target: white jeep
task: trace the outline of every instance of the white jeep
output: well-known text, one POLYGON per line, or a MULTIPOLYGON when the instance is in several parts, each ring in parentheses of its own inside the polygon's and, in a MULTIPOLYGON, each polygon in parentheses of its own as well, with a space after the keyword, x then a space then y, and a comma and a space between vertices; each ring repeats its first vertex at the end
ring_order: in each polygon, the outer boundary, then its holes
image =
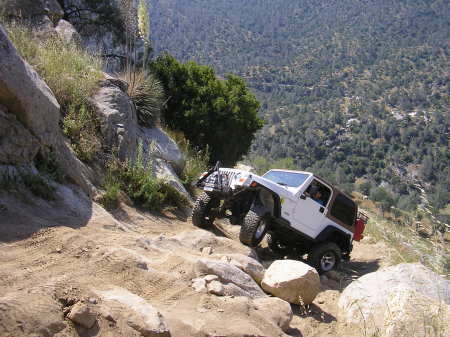
POLYGON ((240 224, 240 242, 253 248, 260 244, 266 234, 268 246, 273 252, 283 256, 295 256, 300 258, 307 253, 307 261, 320 272, 326 272, 338 266, 342 259, 349 260, 352 247, 352 241, 361 239, 367 217, 358 211, 357 205, 351 198, 323 179, 310 172, 283 170, 270 170, 262 176, 246 171, 221 167, 217 166, 203 174, 196 185, 204 191, 197 199, 192 214, 193 225, 203 228, 210 226, 216 218, 228 217, 232 224, 240 224))

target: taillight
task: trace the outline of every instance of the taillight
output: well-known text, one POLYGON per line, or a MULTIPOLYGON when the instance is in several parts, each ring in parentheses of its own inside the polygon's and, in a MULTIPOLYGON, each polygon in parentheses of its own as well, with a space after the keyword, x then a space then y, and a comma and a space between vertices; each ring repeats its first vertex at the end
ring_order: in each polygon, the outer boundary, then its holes
POLYGON ((353 238, 353 240, 358 241, 359 241, 364 237, 363 234, 363 233, 365 229, 365 224, 364 220, 360 219, 357 219, 355 223, 355 230, 353 238))

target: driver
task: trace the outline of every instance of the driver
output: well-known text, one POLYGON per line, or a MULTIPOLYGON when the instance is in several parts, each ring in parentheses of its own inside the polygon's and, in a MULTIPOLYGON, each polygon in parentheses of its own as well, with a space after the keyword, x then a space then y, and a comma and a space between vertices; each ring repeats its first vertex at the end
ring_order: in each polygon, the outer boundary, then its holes
POLYGON ((312 186, 309 192, 311 199, 318 203, 322 206, 324 206, 324 201, 320 198, 322 198, 322 194, 317 186, 313 185, 315 186, 312 186))

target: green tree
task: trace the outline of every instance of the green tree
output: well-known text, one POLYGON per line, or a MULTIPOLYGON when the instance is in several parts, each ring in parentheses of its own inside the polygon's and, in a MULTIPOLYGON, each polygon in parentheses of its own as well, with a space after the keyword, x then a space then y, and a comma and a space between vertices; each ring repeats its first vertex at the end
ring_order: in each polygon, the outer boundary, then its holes
POLYGON ((204 149, 208 146, 211 152, 210 159, 212 163, 218 160, 222 161, 225 165, 232 165, 248 152, 256 131, 262 127, 263 121, 257 116, 260 105, 253 94, 249 91, 245 83, 240 77, 229 74, 225 80, 218 79, 211 67, 198 65, 194 62, 181 63, 169 54, 163 54, 151 63, 151 68, 155 75, 159 77, 168 98, 167 106, 163 111, 163 119, 170 128, 182 131, 195 148, 204 149))

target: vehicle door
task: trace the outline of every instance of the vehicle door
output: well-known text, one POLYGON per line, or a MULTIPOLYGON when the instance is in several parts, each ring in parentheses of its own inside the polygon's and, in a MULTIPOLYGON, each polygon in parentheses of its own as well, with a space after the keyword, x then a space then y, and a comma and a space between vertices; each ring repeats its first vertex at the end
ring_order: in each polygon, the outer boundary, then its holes
POLYGON ((316 238, 319 233, 321 232, 328 222, 325 215, 327 214, 328 206, 330 202, 332 194, 332 188, 325 183, 315 178, 313 180, 304 193, 300 193, 297 197, 296 205, 291 222, 291 226, 312 238, 316 238), (321 193, 321 198, 315 201, 310 193, 313 188, 314 185, 321 193))

